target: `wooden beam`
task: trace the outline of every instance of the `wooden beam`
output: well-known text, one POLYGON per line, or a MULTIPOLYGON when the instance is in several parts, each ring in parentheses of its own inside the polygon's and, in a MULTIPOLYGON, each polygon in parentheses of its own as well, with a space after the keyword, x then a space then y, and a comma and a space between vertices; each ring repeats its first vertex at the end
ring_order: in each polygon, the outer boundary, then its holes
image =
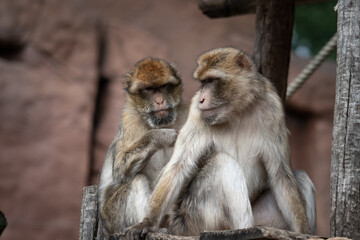
POLYGON ((246 14, 251 13, 255 13, 255 10, 256 0, 200 0, 199 5, 200 10, 206 15, 211 18, 230 17, 230 16, 246 14))
MULTIPOLYGON (((256 0, 199 0, 199 7, 202 12, 209 17, 212 18, 228 17, 236 15, 240 15, 244 14, 255 13, 256 9, 256 0)), ((296 5, 313 3, 318 2, 327 1, 329 0, 296 0, 296 5)))
POLYGON ((360 0, 340 0, 338 3, 338 24, 337 63, 336 92, 333 133, 331 168, 331 207, 330 230, 332 236, 342 236, 354 239, 360 239, 360 131, 360 31, 359 27, 360 19, 360 0))
POLYGON ((257 0, 256 17, 256 34, 255 39, 254 54, 253 58, 259 72, 272 81, 284 103, 286 94, 288 72, 290 56, 294 16, 294 0, 257 0))

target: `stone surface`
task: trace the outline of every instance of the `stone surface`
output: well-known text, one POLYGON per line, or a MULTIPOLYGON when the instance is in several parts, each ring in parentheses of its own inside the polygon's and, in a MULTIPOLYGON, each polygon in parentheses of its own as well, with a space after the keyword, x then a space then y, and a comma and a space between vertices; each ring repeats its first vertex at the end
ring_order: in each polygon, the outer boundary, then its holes
MULTIPOLYGON (((330 171, 332 128, 333 120, 333 111, 335 95, 335 63, 325 62, 309 79, 297 93, 296 92, 287 104, 287 114, 288 126, 290 133, 291 161, 294 169, 302 169, 306 171, 314 183, 316 190, 317 215, 318 219, 317 224, 317 234, 323 236, 329 236, 330 226, 329 224, 330 212, 329 208, 330 204, 330 171)), ((292 59, 289 77, 290 81, 304 68, 308 61, 303 60, 293 57, 292 59)))
MULTIPOLYGON (((335 80, 336 70, 334 62, 324 62, 319 68, 308 80, 292 97, 287 104, 287 107, 293 109, 293 111, 302 112, 306 112, 313 115, 326 117, 331 115, 331 119, 332 117, 334 108, 335 98, 335 80)), ((291 59, 291 67, 289 73, 289 82, 295 79, 295 78, 301 71, 310 60, 306 60, 298 58, 293 55, 291 59)))
POLYGON ((88 173, 88 162, 90 150, 89 139, 91 129, 97 73, 96 64, 97 54, 95 50, 97 45, 95 28, 79 15, 74 12, 71 4, 64 5, 57 1, 8 1, 8 4, 2 5, 1 12, 7 12, 10 30, 17 34, 22 34, 22 24, 18 25, 17 17, 25 19, 26 30, 22 49, 16 53, 16 57, 9 58, 0 54, 0 147, 0 205, 6 216, 9 224, 3 234, 4 239, 21 239, 28 236, 34 239, 73 239, 77 237, 80 216, 79 211, 82 187, 86 184, 86 177, 88 173), (32 23, 31 18, 39 19, 32 23))

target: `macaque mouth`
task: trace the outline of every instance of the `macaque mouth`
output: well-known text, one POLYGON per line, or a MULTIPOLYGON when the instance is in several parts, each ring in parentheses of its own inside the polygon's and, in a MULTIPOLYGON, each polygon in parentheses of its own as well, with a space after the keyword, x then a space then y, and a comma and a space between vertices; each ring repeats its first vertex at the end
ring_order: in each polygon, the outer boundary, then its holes
POLYGON ((222 105, 213 106, 215 107, 203 108, 199 107, 200 111, 205 113, 215 111, 225 106, 227 104, 220 104, 222 105))
POLYGON ((161 109, 153 111, 150 113, 160 116, 166 116, 166 114, 167 114, 173 109, 171 108, 163 108, 165 109, 161 109))
POLYGON ((204 109, 200 108, 201 111, 204 112, 208 112, 219 109, 221 106, 217 106, 217 107, 208 108, 204 109))
POLYGON ((151 112, 157 113, 155 112, 166 112, 171 110, 171 108, 163 108, 165 109, 159 109, 151 112))
POLYGON ((200 109, 201 117, 204 121, 211 125, 213 125, 218 117, 222 116, 223 114, 227 112, 227 108, 229 105, 225 103, 224 104, 220 104, 216 106, 200 109))
POLYGON ((153 126, 158 126, 156 127, 163 126, 167 126, 173 124, 176 119, 176 113, 174 109, 172 108, 165 108, 163 109, 158 110, 154 111, 151 111, 149 115, 148 114, 149 119, 153 126))
POLYGON ((160 111, 156 111, 155 114, 156 116, 157 114, 157 116, 162 118, 167 116, 169 111, 167 110, 158 110, 160 111))

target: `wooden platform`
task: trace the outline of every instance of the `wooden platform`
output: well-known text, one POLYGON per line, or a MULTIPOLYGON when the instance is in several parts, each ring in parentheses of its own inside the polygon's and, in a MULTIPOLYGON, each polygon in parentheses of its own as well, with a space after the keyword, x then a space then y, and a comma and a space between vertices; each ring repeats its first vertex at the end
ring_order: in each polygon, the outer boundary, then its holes
MULTIPOLYGON (((346 238, 329 238, 296 233, 269 227, 254 227, 252 228, 235 230, 219 231, 210 231, 202 232, 200 236, 184 237, 186 236, 179 236, 161 233, 148 233, 145 240, 270 240, 268 239, 277 240, 307 240, 305 239, 313 240, 317 239, 340 240, 350 240, 346 238)), ((80 227, 79 236, 79 240, 108 240, 103 234, 101 223, 99 222, 98 213, 97 185, 84 187, 82 201, 80 227)), ((109 240, 126 240, 122 234, 115 234, 110 236, 109 240)))

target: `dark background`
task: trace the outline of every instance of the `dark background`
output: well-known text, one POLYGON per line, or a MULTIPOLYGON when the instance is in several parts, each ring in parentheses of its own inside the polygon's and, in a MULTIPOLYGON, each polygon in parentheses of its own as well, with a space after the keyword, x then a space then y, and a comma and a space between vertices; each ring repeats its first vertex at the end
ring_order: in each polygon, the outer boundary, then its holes
MULTIPOLYGON (((3 233, 2 239, 78 239, 82 187, 98 183, 98 173, 109 145, 115 133, 124 98, 120 75, 130 70, 135 62, 146 56, 160 57, 177 64, 184 81, 184 100, 188 102, 198 86, 192 78, 198 54, 216 47, 231 46, 243 49, 251 55, 253 49, 255 22, 255 15, 250 15, 212 20, 201 14, 196 1, 186 0, 167 1, 127 0, 68 0, 64 1, 50 0, 0 0, 0 210, 4 212, 8 221, 8 226, 3 233)), ((302 89, 287 104, 287 117, 290 136, 293 168, 307 170, 317 189, 316 195, 318 219, 318 235, 329 235, 329 187, 332 125, 335 82, 335 62, 327 62, 313 75, 302 89)), ((332 9, 335 1, 331 1, 322 5, 297 7, 293 48, 298 55, 309 56, 320 48, 335 31, 336 16, 332 9), (319 19, 327 20, 318 24, 319 19)), ((289 81, 293 80, 309 60, 292 55, 290 66, 289 81)))

